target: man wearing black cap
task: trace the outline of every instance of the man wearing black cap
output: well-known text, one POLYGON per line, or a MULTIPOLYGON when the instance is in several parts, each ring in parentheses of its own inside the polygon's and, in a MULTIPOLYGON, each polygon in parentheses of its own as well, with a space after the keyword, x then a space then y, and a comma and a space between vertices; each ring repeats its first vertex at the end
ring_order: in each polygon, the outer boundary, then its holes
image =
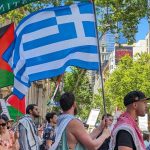
POLYGON ((146 150, 142 136, 139 128, 138 127, 137 122, 138 116, 145 116, 146 111, 147 107, 147 100, 150 99, 150 98, 146 98, 145 94, 143 92, 139 91, 130 91, 124 98, 124 104, 126 108, 126 110, 119 118, 112 132, 112 135, 110 143, 110 150, 146 150))

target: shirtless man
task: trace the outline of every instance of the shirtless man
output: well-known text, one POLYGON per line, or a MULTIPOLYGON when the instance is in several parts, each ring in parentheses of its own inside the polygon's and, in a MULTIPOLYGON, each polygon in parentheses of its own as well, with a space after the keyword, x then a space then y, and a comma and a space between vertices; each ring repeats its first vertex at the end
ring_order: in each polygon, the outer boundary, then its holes
POLYGON ((63 111, 63 113, 58 119, 56 130, 56 137, 55 142, 51 148, 49 149, 52 150, 84 150, 86 149, 91 150, 95 150, 99 148, 102 145, 106 138, 108 138, 110 135, 109 129, 105 128, 105 121, 89 135, 86 131, 84 127, 83 123, 74 117, 77 113, 77 108, 74 95, 72 93, 68 93, 68 92, 62 95, 60 99, 60 105, 63 111), (98 138, 96 140, 96 137, 103 131, 102 135, 98 138))

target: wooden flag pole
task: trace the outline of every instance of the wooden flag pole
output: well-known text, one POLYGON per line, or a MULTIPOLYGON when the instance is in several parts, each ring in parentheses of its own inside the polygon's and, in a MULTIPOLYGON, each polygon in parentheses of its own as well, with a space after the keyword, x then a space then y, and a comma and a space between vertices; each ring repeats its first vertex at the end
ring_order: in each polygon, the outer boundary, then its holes
POLYGON ((98 48, 99 62, 99 75, 101 79, 101 83, 102 93, 103 104, 104 112, 105 117, 107 113, 106 112, 106 104, 104 90, 103 76, 102 72, 101 59, 100 47, 99 40, 101 40, 104 34, 103 32, 101 36, 100 37, 99 39, 98 37, 98 31, 97 26, 98 28, 97 24, 97 20, 96 11, 94 0, 93 1, 91 0, 91 1, 93 5, 94 14, 95 18, 95 24, 96 32, 97 42, 98 48))

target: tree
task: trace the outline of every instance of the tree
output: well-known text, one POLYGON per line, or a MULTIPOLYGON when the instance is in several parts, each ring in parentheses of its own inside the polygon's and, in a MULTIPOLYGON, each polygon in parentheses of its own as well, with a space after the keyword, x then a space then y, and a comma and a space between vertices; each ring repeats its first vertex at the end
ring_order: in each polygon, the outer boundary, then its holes
MULTIPOLYGON (((58 102, 62 93, 63 92, 70 92, 74 93, 77 102, 78 112, 78 117, 79 117, 84 120, 87 119, 88 116, 93 105, 91 105, 91 104, 93 100, 93 95, 92 91, 90 87, 89 78, 88 80, 87 72, 86 70, 75 67, 71 67, 69 72, 65 72, 65 73, 62 79, 63 85, 63 91, 60 91, 58 89, 56 96, 54 100, 57 102, 57 100, 58 102)), ((60 108, 58 107, 52 106, 51 105, 49 110, 54 111, 60 112, 60 108)), ((51 84, 56 83, 56 78, 54 78, 50 80, 51 84)), ((55 85, 52 90, 54 91, 56 87, 55 85)))
MULTIPOLYGON (((148 14, 147 4, 147 0, 95 0, 96 7, 97 12, 101 18, 98 18, 99 24, 99 28, 98 28, 101 33, 104 33, 109 30, 113 33, 118 33, 122 32, 126 38, 128 38, 129 42, 133 42, 134 40, 134 36, 137 31, 137 26, 139 22, 140 19, 144 17, 148 14), (118 21, 122 23, 122 27, 118 27, 117 25, 118 21)), ((128 61, 122 60, 120 66, 121 67, 118 67, 116 74, 114 72, 110 77, 109 79, 106 83, 106 101, 112 103, 114 106, 113 99, 116 99, 116 95, 118 96, 116 104, 120 105, 121 108, 123 106, 117 101, 122 100, 123 93, 124 94, 127 90, 132 89, 128 84, 128 87, 125 87, 128 82, 128 81, 132 81, 135 80, 135 82, 140 83, 138 82, 142 80, 138 75, 139 79, 130 79, 129 80, 128 75, 137 75, 137 73, 132 71, 130 68, 130 72, 126 73, 127 74, 123 79, 122 76, 122 71, 126 71, 121 66, 122 63, 122 66, 124 61, 130 65, 127 67, 127 71, 131 66, 132 69, 132 65, 137 61, 133 62, 132 60, 126 58, 127 60, 128 61), (115 86, 121 87, 120 88, 119 90, 114 88, 115 86), (122 86, 116 82, 119 82, 122 81, 122 86), (117 71, 120 69, 121 72, 117 71), (111 88, 109 88, 109 83, 110 85, 111 88)), ((11 11, 8 13, 0 16, 0 23, 4 23, 7 19, 8 20, 15 22, 16 24, 25 16, 31 12, 44 8, 49 5, 56 6, 63 4, 69 4, 73 3, 73 0, 41 0, 27 5, 18 9, 11 11)), ((82 87, 81 82, 79 82, 80 87, 74 88, 74 85, 76 85, 76 81, 79 71, 75 70, 73 70, 73 72, 67 74, 65 78, 66 85, 65 86, 65 90, 75 91, 74 92, 79 100, 79 103, 83 101, 84 102, 82 106, 80 106, 79 105, 81 111, 83 111, 83 117, 85 117, 88 109, 84 112, 81 108, 85 106, 86 108, 90 108, 90 106, 86 106, 86 104, 90 104, 92 100, 91 92, 89 92, 88 83, 87 77, 86 76, 82 78, 81 77, 82 82, 86 85, 86 88, 82 87), (83 95, 83 97, 80 96, 83 95)), ((92 104, 96 106, 93 101, 93 103, 92 104)), ((137 70, 135 71, 139 71, 141 70, 137 70)), ((148 83, 144 83, 147 84, 148 86, 148 83)), ((126 65, 123 66, 126 67, 126 65)))
POLYGON ((17 9, 11 11, 2 15, 0 15, 0 23, 2 24, 10 21, 11 22, 12 22, 16 23, 16 26, 20 20, 30 13, 46 7, 51 6, 58 6, 62 4, 62 2, 67 5, 68 4, 72 3, 71 2, 70 0, 38 0, 32 3, 30 3, 24 6, 17 9))
POLYGON ((124 37, 126 37, 131 43, 134 42, 135 38, 134 39, 135 34, 137 31, 137 26, 139 23, 140 19, 144 17, 148 14, 147 1, 148 0, 95 0, 96 5, 97 4, 100 14, 101 12, 102 19, 99 20, 100 25, 99 28, 102 33, 103 33, 109 30, 113 33, 123 33, 124 37), (118 26, 118 22, 122 24, 122 26, 118 26), (103 10, 104 8, 104 11, 100 11, 103 10))
MULTIPOLYGON (((102 94, 102 89, 99 89, 97 94, 94 94, 92 104, 91 102, 91 107, 96 109, 100 109, 100 115, 101 117, 104 113, 104 108, 102 96, 101 92, 102 94)), ((106 97, 105 96, 106 107, 107 113, 111 113, 113 109, 113 107, 111 105, 110 99, 106 97)))
MULTIPOLYGON (((150 97, 150 94, 150 70, 150 54, 144 53, 146 54, 138 55, 137 55, 135 60, 128 56, 123 57, 119 63, 116 69, 109 77, 107 81, 105 83, 105 94, 106 98, 107 110, 108 112, 113 111, 114 111, 116 106, 117 106, 122 109, 124 109, 123 101, 123 97, 130 91, 135 90, 142 90, 148 97, 148 93, 150 97), (108 107, 111 106, 111 108, 108 107)), ((100 100, 99 96, 98 99, 100 100)))
POLYGON ((87 74, 87 71, 79 68, 71 67, 71 72, 67 72, 64 77, 64 91, 69 91, 74 93, 75 94, 76 102, 77 100, 78 109, 80 116, 82 119, 86 119, 87 118, 89 113, 90 113, 92 100, 92 94, 93 96, 91 89, 90 91, 90 86, 87 74))
MULTIPOLYGON (((99 15, 97 15, 102 17, 98 18, 99 26, 98 28, 101 33, 105 33, 105 32, 110 30, 113 34, 119 33, 123 33, 124 37, 128 39, 130 43, 134 42, 135 38, 134 39, 135 34, 137 31, 137 26, 139 23, 140 19, 148 15, 150 11, 149 10, 147 6, 147 0, 94 0, 97 7, 96 6, 96 10, 99 15), (118 26, 118 22, 122 24, 122 26, 118 26)), ((25 16, 30 12, 31 12, 44 8, 49 5, 55 6, 67 4, 67 5, 72 3, 75 1, 90 1, 88 0, 40 0, 15 10, 11 11, 8 13, 1 16, 0 17, 0 22, 4 23, 7 19, 12 21, 16 23, 16 24, 25 16)))

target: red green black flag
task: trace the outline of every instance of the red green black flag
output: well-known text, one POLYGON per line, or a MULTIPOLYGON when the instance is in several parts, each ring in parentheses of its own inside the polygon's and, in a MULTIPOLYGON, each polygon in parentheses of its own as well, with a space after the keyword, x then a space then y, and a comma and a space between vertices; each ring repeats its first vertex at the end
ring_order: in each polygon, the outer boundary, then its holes
POLYGON ((13 85, 14 81, 14 76, 12 71, 8 63, 4 61, 2 57, 5 52, 9 47, 12 43, 14 39, 14 24, 12 24, 14 23, 10 24, 1 28, 0 29, 0 88, 2 88, 8 86, 13 85))

